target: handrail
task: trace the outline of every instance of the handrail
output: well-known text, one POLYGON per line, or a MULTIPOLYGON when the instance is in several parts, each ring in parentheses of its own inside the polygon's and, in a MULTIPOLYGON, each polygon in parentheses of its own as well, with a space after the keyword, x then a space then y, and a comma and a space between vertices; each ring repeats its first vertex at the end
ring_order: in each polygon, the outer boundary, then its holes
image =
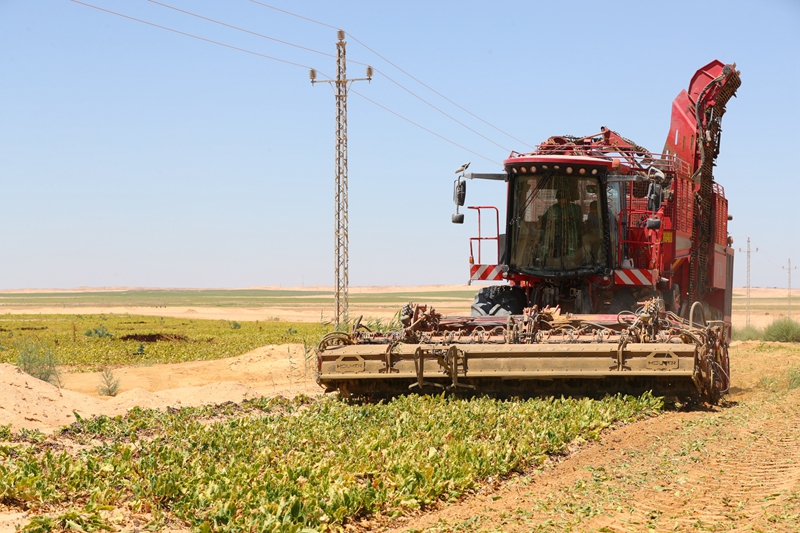
POLYGON ((481 241, 488 240, 495 240, 497 243, 497 259, 496 264, 499 264, 500 260, 500 244, 499 221, 499 211, 497 207, 493 206, 468 206, 468 209, 472 209, 477 211, 478 225, 478 237, 470 237, 470 264, 476 264, 474 260, 473 246, 473 242, 477 241, 478 245, 477 264, 483 264, 481 261, 481 241), (481 209, 490 209, 495 211, 496 227, 495 237, 481 237, 481 209))

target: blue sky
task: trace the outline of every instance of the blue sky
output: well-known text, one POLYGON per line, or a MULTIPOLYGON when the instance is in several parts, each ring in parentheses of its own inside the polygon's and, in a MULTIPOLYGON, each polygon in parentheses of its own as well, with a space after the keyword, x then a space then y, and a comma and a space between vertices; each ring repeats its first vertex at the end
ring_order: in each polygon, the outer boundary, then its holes
MULTIPOLYGON (((200 20, 144 0, 86 0, 94 5, 303 66, 294 66, 190 38, 63 0, 0 0, 0 288, 101 286, 214 287, 333 285, 334 96, 328 84, 310 85, 306 65, 333 77, 336 60, 200 20)), ((348 75, 363 78, 364 62, 379 69, 371 83, 357 82, 352 89, 476 154, 441 139, 352 93, 349 99, 350 285, 463 284, 468 278, 468 238, 475 233, 475 217, 469 212, 464 226, 451 225, 453 171, 468 160, 473 171, 496 172, 510 150, 523 151, 555 134, 587 135, 607 126, 653 151, 661 151, 668 129, 671 102, 697 69, 713 59, 737 63, 743 82, 725 117, 716 176, 729 198, 735 247, 759 247, 752 264, 752 285, 786 287, 786 259, 800 266, 800 239, 796 214, 800 208, 796 131, 800 120, 800 3, 793 0, 654 2, 428 2, 306 1, 264 0, 269 4, 342 29, 432 88, 527 146, 491 127, 437 96, 348 37, 348 75), (493 141, 488 141, 429 107, 386 76, 493 141)), ((337 31, 243 0, 163 0, 167 4, 334 56, 337 31)), ((504 189, 500 184, 469 182, 467 205, 503 205, 504 189)), ((737 254, 735 284, 745 284, 745 254, 737 254)))

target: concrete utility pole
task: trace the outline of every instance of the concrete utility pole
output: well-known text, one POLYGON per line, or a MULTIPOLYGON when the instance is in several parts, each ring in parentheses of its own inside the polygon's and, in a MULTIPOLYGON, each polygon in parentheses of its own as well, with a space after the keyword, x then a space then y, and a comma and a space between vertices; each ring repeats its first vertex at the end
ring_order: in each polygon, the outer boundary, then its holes
MULTIPOLYGON (((335 218, 334 222, 335 238, 335 326, 348 321, 348 299, 349 281, 348 266, 349 262, 348 209, 347 113, 347 96, 349 84, 355 81, 371 81, 372 68, 367 66, 367 78, 346 79, 346 52, 345 31, 337 30, 337 80, 320 80, 334 85, 336 101, 335 200, 335 218)), ((316 72, 313 68, 310 72, 311 84, 317 83, 316 72)))
MULTIPOLYGON (((750 244, 750 239, 748 236, 747 241, 747 247, 746 251, 747 255, 747 273, 746 296, 746 325, 750 327, 750 287, 751 289, 750 274, 751 271, 750 266, 751 251, 750 244)), ((744 252, 740 247, 739 252, 744 252)), ((755 248, 755 252, 757 252, 759 248, 755 248)))
MULTIPOLYGON (((788 260, 788 267, 781 267, 788 271, 788 316, 791 317, 791 274, 792 270, 791 261, 791 257, 788 260)), ((797 270, 797 265, 793 268, 797 270)))

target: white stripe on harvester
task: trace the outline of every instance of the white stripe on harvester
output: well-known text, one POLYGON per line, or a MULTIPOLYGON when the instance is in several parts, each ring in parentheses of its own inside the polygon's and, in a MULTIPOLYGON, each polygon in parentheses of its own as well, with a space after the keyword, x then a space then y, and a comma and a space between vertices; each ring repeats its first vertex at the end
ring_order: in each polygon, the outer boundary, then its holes
POLYGON ((644 274, 642 270, 637 269, 633 269, 635 270, 632 270, 633 274, 640 280, 643 285, 651 285, 652 283, 644 274))
POLYGON ((479 280, 500 279, 502 272, 500 265, 475 265, 472 267, 473 271, 470 278, 474 280, 479 280))
POLYGON ((628 278, 622 270, 618 270, 614 272, 617 276, 622 282, 624 284, 630 285, 635 283, 629 278, 628 278))

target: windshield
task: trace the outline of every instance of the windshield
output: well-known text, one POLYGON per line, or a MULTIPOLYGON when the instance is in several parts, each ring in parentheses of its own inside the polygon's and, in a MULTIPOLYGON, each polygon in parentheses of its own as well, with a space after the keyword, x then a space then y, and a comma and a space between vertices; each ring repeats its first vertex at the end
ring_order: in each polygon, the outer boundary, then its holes
POLYGON ((550 276, 562 272, 595 270, 606 265, 606 253, 603 244, 603 228, 606 223, 600 213, 600 184, 596 177, 578 177, 550 174, 533 177, 518 177, 513 192, 513 213, 510 230, 511 234, 510 266, 516 270, 533 275, 550 276))

